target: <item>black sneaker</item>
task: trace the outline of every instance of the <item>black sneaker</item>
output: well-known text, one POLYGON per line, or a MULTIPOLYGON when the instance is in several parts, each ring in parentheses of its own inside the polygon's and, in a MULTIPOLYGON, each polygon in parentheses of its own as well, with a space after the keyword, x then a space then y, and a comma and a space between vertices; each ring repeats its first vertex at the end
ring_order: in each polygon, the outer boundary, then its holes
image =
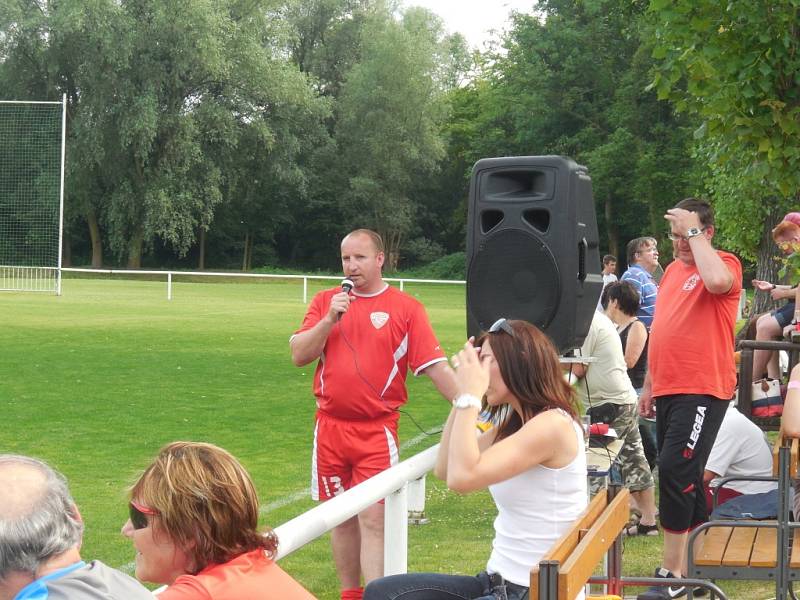
MULTIPOLYGON (((665 585, 663 586, 652 586, 645 592, 637 596, 637 600, 671 600, 683 597, 687 595, 687 591, 684 585, 676 586, 665 585)), ((656 569, 654 577, 658 578, 674 578, 673 574, 662 566, 656 569)))

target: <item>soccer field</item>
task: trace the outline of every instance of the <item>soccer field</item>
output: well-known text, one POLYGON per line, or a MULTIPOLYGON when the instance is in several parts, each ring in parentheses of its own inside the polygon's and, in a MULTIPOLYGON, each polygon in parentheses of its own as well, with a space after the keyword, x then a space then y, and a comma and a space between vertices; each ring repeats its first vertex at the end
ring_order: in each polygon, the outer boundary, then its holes
MULTIPOLYGON (((63 296, 0 292, 0 451, 32 455, 45 459, 66 475, 87 525, 83 555, 132 572, 132 545, 118 533, 127 516, 126 489, 163 444, 179 439, 214 442, 234 453, 252 474, 262 502, 262 524, 276 526, 315 506, 308 494, 314 403, 311 388, 313 365, 296 369, 289 358, 288 339, 305 314, 301 282, 273 280, 254 283, 176 283, 169 302, 164 281, 101 279, 65 279, 63 296)), ((409 529, 409 569, 474 574, 484 568, 490 551, 495 507, 486 491, 462 497, 446 490, 444 484, 429 475, 426 511, 431 523, 409 529)), ((401 459, 439 442, 437 433, 449 410, 427 379, 409 376, 410 401, 401 420, 401 459)), ((407 284, 404 289, 424 302, 445 351, 451 355, 465 339, 464 287, 459 285, 407 284)), ((337 582, 326 536, 281 561, 281 565, 323 600, 338 599, 337 582)), ((650 576, 660 556, 662 537, 626 540, 623 573, 650 576)), ((720 582, 731 598, 769 598, 771 584, 720 582)), ((311 282, 309 295, 330 283, 311 282)))
MULTIPOLYGON (((0 294, 0 412, 0 451, 34 455, 47 460, 67 476, 86 521, 85 556, 123 567, 134 558, 129 542, 117 533, 126 518, 125 489, 165 442, 181 439, 209 441, 232 451, 252 473, 262 500, 264 524, 278 525, 315 505, 307 496, 314 403, 311 388, 313 365, 296 369, 289 359, 288 338, 299 325, 305 310, 300 281, 271 281, 264 283, 176 283, 172 301, 167 301, 164 282, 99 279, 65 279, 63 296, 10 293, 0 294)), ((447 414, 447 407, 426 378, 410 378, 410 399, 406 412, 419 424, 419 428, 404 414, 401 420, 403 459, 438 441, 438 436, 421 433, 437 431, 447 414)), ((451 354, 465 337, 463 285, 412 284, 405 289, 425 303, 444 348, 451 354)), ((325 540, 281 563, 321 597, 334 597, 335 579, 325 540)), ((309 295, 332 283, 311 281, 309 295)))

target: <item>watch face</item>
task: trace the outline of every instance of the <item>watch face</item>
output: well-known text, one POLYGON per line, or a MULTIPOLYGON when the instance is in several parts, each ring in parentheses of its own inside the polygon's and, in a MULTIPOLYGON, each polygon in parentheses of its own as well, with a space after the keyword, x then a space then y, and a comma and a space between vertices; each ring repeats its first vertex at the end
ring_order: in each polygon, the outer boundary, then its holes
POLYGON ((693 237, 699 235, 702 231, 701 229, 697 228, 689 228, 687 232, 686 237, 693 237))

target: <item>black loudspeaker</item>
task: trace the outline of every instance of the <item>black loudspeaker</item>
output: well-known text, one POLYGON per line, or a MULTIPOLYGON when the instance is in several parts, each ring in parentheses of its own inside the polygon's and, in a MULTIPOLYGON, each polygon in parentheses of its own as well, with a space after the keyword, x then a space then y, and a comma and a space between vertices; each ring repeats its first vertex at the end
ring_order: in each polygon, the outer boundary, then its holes
POLYGON ((603 286, 598 241, 598 233, 590 178, 586 168, 565 157, 553 156, 483 158, 474 165, 470 184, 467 235, 467 329, 470 336, 486 330, 500 317, 530 321, 548 334, 562 354, 581 346, 589 328, 603 286))

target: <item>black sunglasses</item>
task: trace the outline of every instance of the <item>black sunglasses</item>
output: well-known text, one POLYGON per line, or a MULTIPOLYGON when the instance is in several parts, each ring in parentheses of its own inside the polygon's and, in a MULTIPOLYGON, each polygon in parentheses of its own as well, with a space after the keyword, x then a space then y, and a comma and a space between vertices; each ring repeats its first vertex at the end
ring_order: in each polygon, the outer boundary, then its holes
POLYGON ((147 528, 150 525, 146 515, 157 515, 158 512, 133 501, 129 502, 129 515, 132 526, 136 530, 147 528))
POLYGON ((512 337, 516 337, 514 330, 506 318, 499 318, 487 331, 487 333, 497 333, 503 331, 510 335, 512 337))

